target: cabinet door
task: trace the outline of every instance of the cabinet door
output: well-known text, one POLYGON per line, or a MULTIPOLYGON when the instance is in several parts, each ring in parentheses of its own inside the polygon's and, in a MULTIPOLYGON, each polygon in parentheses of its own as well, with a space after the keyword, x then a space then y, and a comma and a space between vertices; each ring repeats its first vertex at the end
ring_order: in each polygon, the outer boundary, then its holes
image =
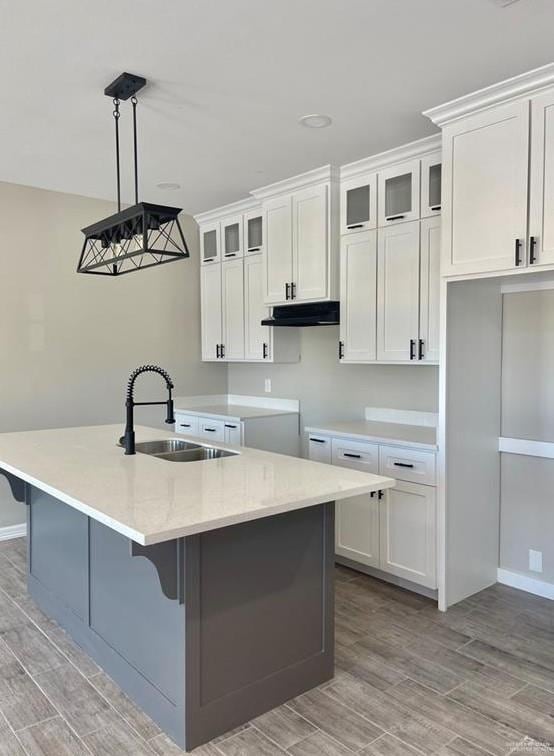
POLYGON ((419 254, 420 236, 419 221, 396 225, 380 230, 378 240, 377 330, 377 359, 385 361, 409 361, 417 358, 417 342, 419 327, 419 254))
POLYGON ((225 261, 221 264, 222 276, 222 339, 223 357, 227 360, 244 360, 244 296, 243 259, 235 260, 225 261))
POLYGON ((201 266, 201 312, 202 360, 217 360, 218 348, 222 341, 222 297, 221 264, 201 266))
POLYGON ((532 100, 531 163, 530 225, 529 230, 530 238, 529 263, 535 265, 554 265, 554 92, 550 91, 546 94, 538 96, 532 100))
POLYGON ((433 487, 398 481, 395 487, 386 490, 380 502, 380 569, 429 588, 436 588, 436 522, 435 491, 433 487))
POLYGON ((264 203, 264 212, 266 235, 265 253, 263 257, 264 265, 264 300, 266 304, 282 304, 288 301, 286 292, 293 279, 292 202, 291 196, 284 196, 275 198, 264 203))
POLYGON ((311 433, 308 441, 309 449, 309 459, 314 461, 331 464, 331 438, 315 433, 311 433))
POLYGON ((215 263, 220 262, 220 224, 218 222, 210 224, 206 224, 200 227, 200 255, 202 264, 215 263))
POLYGON ((306 302, 324 299, 329 296, 329 252, 328 229, 328 187, 324 185, 310 188, 293 194, 293 276, 292 280, 294 284, 293 297, 295 301, 306 302))
POLYGON ((183 414, 176 412, 175 415, 175 432, 186 435, 197 436, 199 431, 199 418, 196 416, 183 414))
POLYGON ((271 360, 271 327, 261 325, 261 320, 269 315, 269 309, 264 305, 263 290, 263 269, 262 254, 244 257, 244 266, 245 350, 245 360, 271 360))
POLYGON ((224 219, 221 223, 221 239, 223 251, 223 259, 235 258, 243 256, 243 219, 242 214, 224 219))
POLYGON ((377 275, 377 230, 372 230, 344 236, 341 240, 340 265, 341 305, 340 332, 342 360, 347 361, 357 362, 372 361, 376 360, 376 313, 377 275))
POLYGON ((359 231, 377 228, 377 173, 361 178, 357 178, 341 182, 340 215, 340 222, 341 234, 355 233, 359 231))
POLYGON ((264 244, 263 221, 263 213, 261 209, 258 210, 251 210, 244 214, 244 247, 246 255, 255 254, 262 251, 264 244))
POLYGON ((242 430, 241 423, 237 422, 224 422, 224 442, 228 444, 239 446, 242 444, 242 430))
POLYGON ((378 182, 379 186, 379 226, 383 227, 393 224, 419 219, 420 211, 420 160, 413 160, 387 168, 379 172, 378 182))
POLYGON ((439 315, 440 299, 440 263, 441 221, 440 217, 422 219, 421 224, 420 274, 420 327, 418 351, 418 357, 424 361, 435 362, 439 360, 439 337, 440 319, 439 315))
POLYGON ((528 169, 529 149, 529 101, 523 101, 502 105, 445 127, 443 131, 443 219, 444 229, 442 273, 447 275, 479 273, 512 269, 516 267, 516 245, 520 264, 525 264, 525 243, 527 232, 528 169))
POLYGON ((439 151, 421 159, 421 218, 435 216, 441 212, 442 167, 442 153, 439 151))

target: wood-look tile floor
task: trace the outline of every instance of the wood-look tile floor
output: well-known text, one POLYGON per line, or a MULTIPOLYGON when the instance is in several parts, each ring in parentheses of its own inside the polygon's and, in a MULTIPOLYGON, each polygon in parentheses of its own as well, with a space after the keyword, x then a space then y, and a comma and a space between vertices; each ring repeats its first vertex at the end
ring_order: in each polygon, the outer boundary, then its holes
MULTIPOLYGON (((554 752, 554 639, 554 603, 498 584, 441 614, 431 601, 341 567, 336 569, 336 676, 332 681, 301 696, 193 752, 197 756, 335 756, 416 756, 423 753, 444 756, 474 756, 554 752)), ((24 540, 0 542, 0 756, 175 756, 182 753, 69 638, 57 625, 46 618, 26 595, 24 540)))

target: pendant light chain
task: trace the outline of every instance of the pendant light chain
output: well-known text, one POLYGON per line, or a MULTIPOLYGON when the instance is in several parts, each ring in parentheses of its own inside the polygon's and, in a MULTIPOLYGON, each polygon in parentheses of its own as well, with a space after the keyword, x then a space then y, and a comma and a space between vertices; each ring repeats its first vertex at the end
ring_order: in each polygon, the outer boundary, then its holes
POLYGON ((133 124, 134 146, 134 172, 135 194, 135 204, 138 204, 138 160, 137 137, 137 117, 136 113, 137 103, 137 99, 134 95, 131 100, 133 109, 133 124))
POLYGON ((116 168, 117 190, 118 213, 121 211, 121 198, 120 175, 120 159, 119 136, 119 120, 120 114, 119 109, 120 101, 117 97, 113 99, 114 108, 113 115, 115 123, 115 132, 116 154, 116 168))

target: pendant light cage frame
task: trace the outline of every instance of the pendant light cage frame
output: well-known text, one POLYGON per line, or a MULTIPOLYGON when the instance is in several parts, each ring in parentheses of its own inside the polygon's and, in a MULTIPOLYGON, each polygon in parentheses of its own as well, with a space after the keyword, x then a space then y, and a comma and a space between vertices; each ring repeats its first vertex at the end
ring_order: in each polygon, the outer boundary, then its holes
POLYGON ((137 138, 137 103, 136 92, 146 84, 145 78, 133 74, 123 73, 104 90, 104 94, 113 98, 114 110, 117 196, 118 212, 81 230, 85 237, 77 269, 77 273, 116 276, 186 258, 190 255, 178 218, 181 209, 138 201, 138 161, 137 138), (121 211, 119 131, 120 101, 131 98, 133 110, 134 176, 135 204, 121 211))

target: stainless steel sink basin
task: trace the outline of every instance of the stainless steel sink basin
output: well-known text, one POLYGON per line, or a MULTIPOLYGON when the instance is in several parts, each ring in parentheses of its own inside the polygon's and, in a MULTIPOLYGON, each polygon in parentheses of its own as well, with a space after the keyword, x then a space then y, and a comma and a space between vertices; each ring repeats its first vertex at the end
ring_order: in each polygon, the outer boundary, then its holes
POLYGON ((239 453, 202 444, 198 444, 178 439, 165 439, 156 441, 140 442, 136 443, 136 452, 145 454, 169 461, 176 462, 188 462, 214 459, 237 455, 239 453))

